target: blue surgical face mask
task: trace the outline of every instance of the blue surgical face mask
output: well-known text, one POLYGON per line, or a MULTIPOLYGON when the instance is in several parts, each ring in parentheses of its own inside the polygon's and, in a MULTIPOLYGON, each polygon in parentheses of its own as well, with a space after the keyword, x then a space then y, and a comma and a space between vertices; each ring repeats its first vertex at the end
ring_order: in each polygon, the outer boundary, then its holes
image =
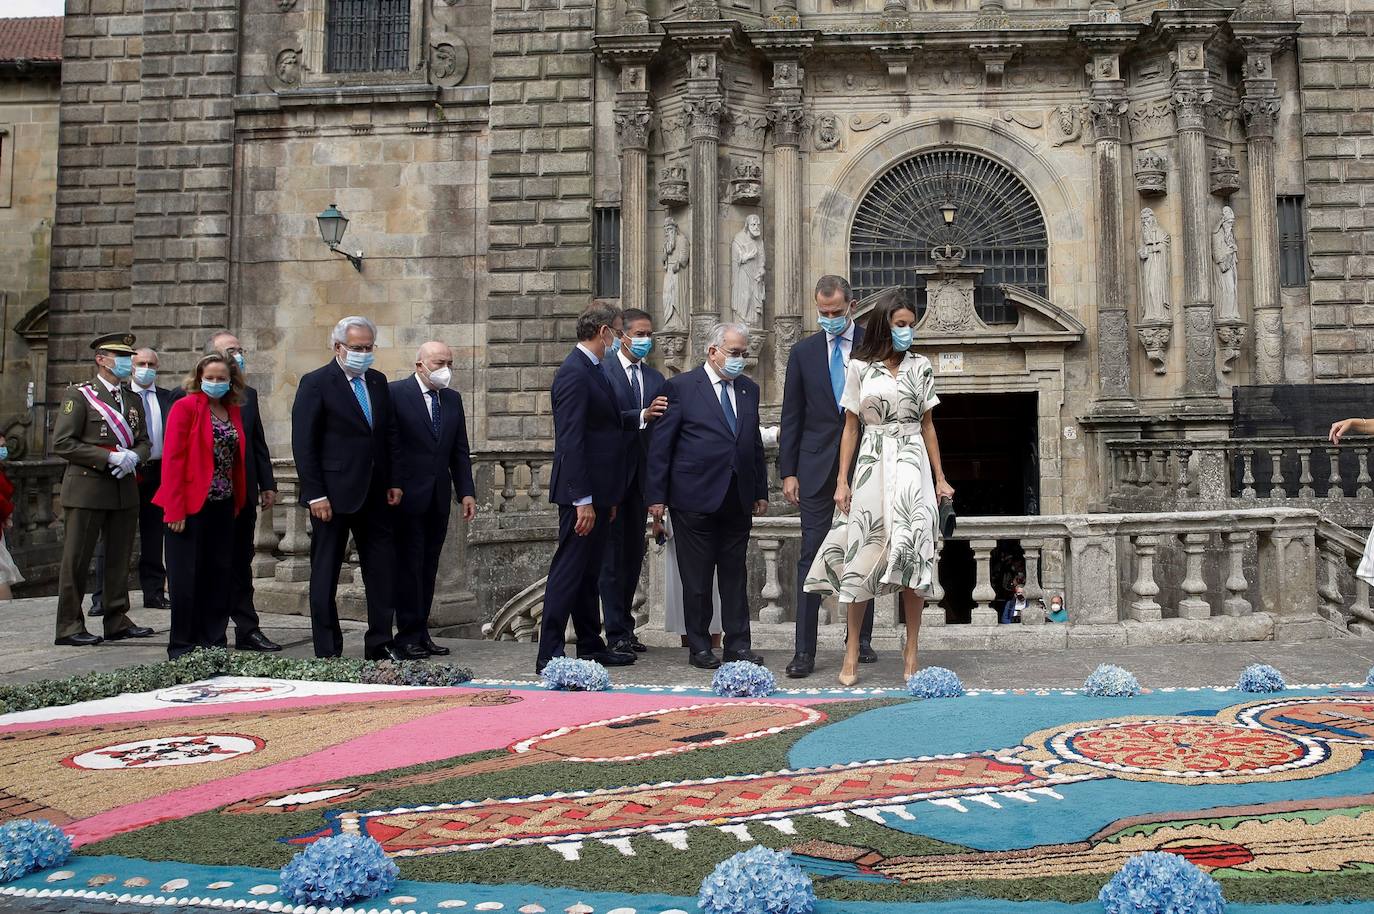
POLYGON ((234 360, 237 367, 240 372, 244 371, 246 367, 246 361, 243 352, 234 353, 234 360))
POLYGON ((203 380, 201 384, 201 391, 212 399, 216 400, 220 399, 229 392, 231 385, 229 381, 205 381, 203 380))
POLYGON ((835 316, 831 317, 823 316, 818 317, 818 323, 821 329, 833 336, 837 336, 843 333, 847 329, 849 321, 847 316, 835 316))
POLYGON ((913 339, 913 328, 908 327, 892 327, 891 332, 892 340, 894 349, 898 352, 906 352, 911 346, 913 339))
POLYGON ((352 371, 358 373, 366 372, 373 365, 375 358, 374 354, 369 352, 355 352, 347 349, 345 357, 345 365, 352 371))
POLYGON ((8 447, 0 444, 0 461, 4 461, 8 459, 9 455, 8 447))
POLYGON ((606 350, 607 356, 615 355, 620 350, 620 339, 618 334, 612 331, 612 339, 606 350))
POLYGON ((727 358, 721 370, 721 374, 726 378, 733 379, 737 377, 743 373, 745 366, 745 357, 732 356, 727 358))
POLYGON ((113 358, 113 364, 111 371, 117 378, 122 379, 128 378, 132 374, 133 368, 132 356, 128 355, 118 355, 113 358))
POLYGON ((642 338, 631 338, 629 345, 629 350, 634 357, 638 359, 643 359, 652 351, 653 345, 653 339, 650 337, 642 338))
POLYGON ((156 369, 145 366, 141 366, 133 370, 133 381, 144 388, 152 385, 156 379, 157 373, 156 369))

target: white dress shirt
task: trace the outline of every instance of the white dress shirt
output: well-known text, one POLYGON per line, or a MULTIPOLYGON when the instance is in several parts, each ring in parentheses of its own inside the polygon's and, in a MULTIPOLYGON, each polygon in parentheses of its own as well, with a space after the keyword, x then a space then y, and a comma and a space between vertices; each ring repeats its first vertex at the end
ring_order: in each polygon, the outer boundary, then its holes
POLYGON ((833 350, 836 345, 840 346, 844 362, 847 367, 852 349, 855 324, 852 319, 843 333, 837 336, 827 333, 827 363, 833 355, 833 350))
POLYGON ((162 411, 155 386, 142 387, 135 383, 132 386, 133 393, 139 397, 145 408, 145 419, 151 444, 151 452, 150 461, 160 460, 163 452, 163 434, 164 428, 162 411), (143 398, 144 391, 150 392, 150 396, 143 398))
POLYGON ((642 362, 636 362, 626 354, 626 350, 622 347, 618 353, 618 359, 626 375, 627 382, 632 392, 635 386, 633 382, 636 375, 638 376, 638 384, 640 391, 640 398, 637 405, 640 409, 640 430, 647 428, 647 411, 644 399, 644 390, 645 380, 642 366, 642 362))
POLYGON ((426 406, 432 424, 434 416, 434 406, 435 400, 428 395, 432 392, 437 392, 437 390, 430 388, 422 378, 416 372, 415 379, 422 392, 422 399, 426 406))
POLYGON ((712 385, 712 393, 718 403, 720 399, 720 385, 723 380, 726 384, 731 405, 736 417, 737 423, 739 415, 736 390, 732 379, 721 377, 715 370, 711 362, 707 361, 704 365, 705 370, 712 385))

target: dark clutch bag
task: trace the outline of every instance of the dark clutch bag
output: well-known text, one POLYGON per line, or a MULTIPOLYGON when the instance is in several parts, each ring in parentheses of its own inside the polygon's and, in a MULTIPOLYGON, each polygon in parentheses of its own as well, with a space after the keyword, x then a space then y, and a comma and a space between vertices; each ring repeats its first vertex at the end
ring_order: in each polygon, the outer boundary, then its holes
POLYGON ((954 508, 952 499, 941 499, 938 508, 938 523, 942 538, 948 539, 954 535, 957 518, 954 508))

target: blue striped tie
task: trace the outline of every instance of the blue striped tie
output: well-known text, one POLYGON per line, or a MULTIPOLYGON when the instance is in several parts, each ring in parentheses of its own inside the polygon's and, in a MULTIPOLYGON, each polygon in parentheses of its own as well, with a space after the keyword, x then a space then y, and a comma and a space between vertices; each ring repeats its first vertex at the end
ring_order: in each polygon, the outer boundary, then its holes
POLYGON ((441 438, 441 409, 439 397, 439 393, 436 389, 426 392, 431 399, 431 430, 436 442, 441 438))
POLYGON ((351 382, 354 393, 364 414, 367 424, 371 427, 373 423, 373 418, 364 383, 362 377, 354 377, 351 382))

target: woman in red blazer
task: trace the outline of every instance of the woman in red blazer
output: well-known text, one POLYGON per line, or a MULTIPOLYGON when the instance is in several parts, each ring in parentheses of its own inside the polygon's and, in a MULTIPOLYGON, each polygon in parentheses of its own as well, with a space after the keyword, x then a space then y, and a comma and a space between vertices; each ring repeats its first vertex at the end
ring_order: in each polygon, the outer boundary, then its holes
POLYGON ((245 439, 239 407, 243 394, 243 378, 222 354, 215 353, 202 357, 184 386, 189 394, 174 403, 167 417, 164 439, 161 485, 153 501, 162 508, 169 531, 165 544, 167 574, 172 606, 168 651, 169 660, 200 647, 225 647, 233 522, 246 498, 245 439))

